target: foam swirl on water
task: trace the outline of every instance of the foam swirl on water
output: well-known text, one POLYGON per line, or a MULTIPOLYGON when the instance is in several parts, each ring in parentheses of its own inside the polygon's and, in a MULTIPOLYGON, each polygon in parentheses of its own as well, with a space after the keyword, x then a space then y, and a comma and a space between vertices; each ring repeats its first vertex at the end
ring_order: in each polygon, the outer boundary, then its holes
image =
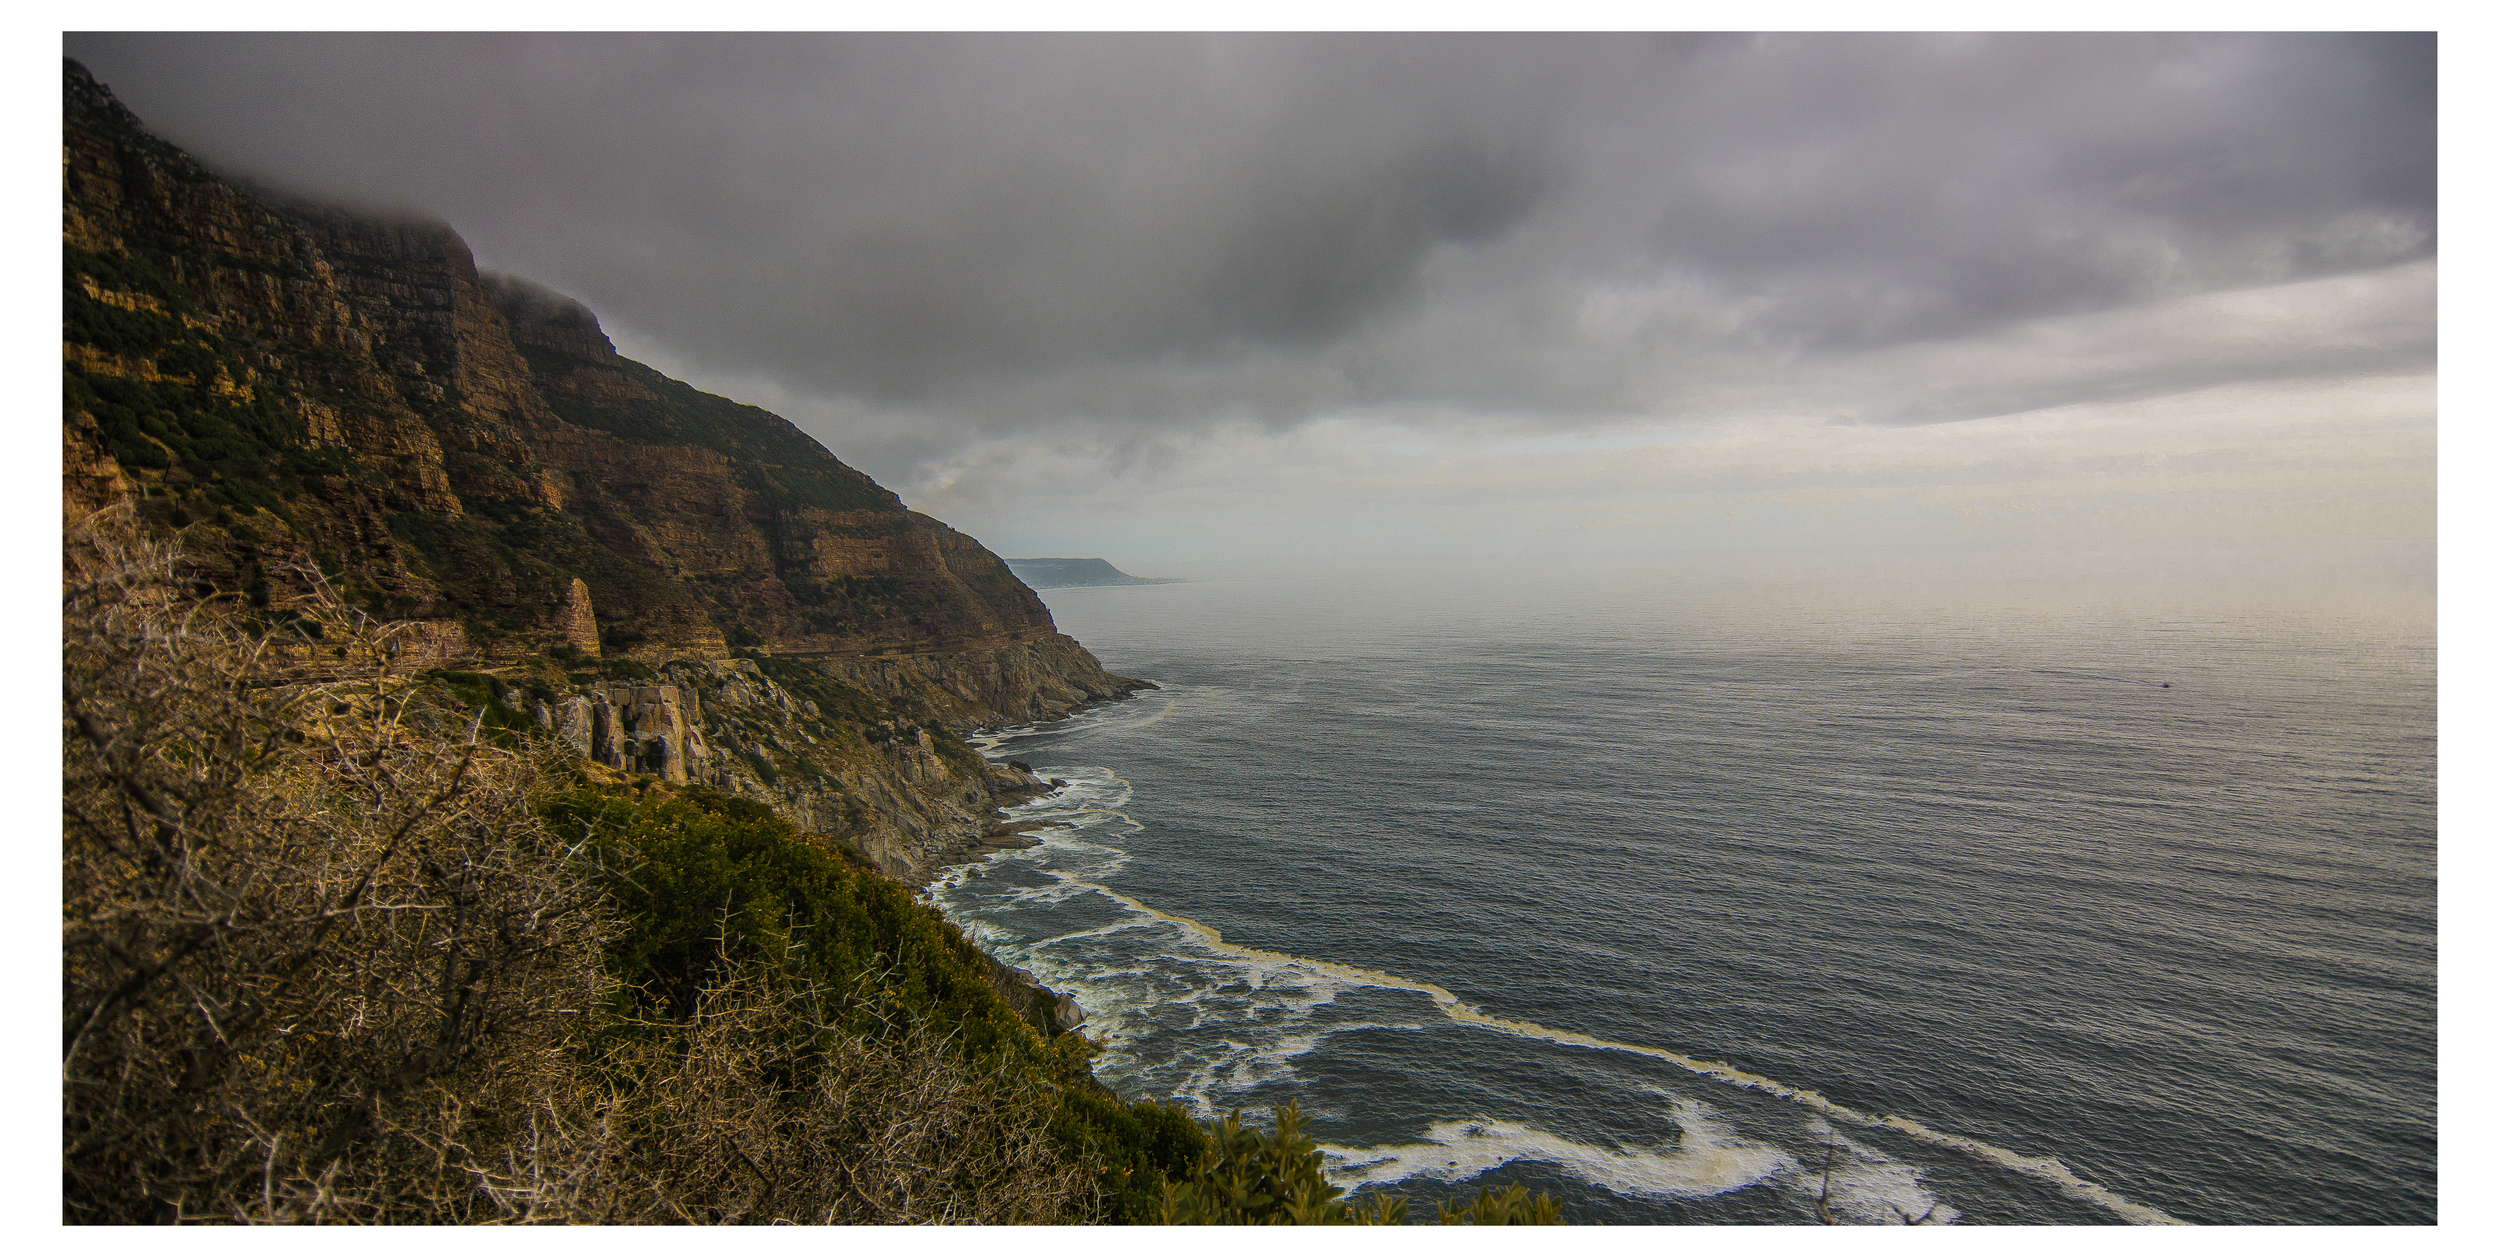
MULTIPOLYGON (((1292 1061, 1331 1036, 1358 1030, 1423 1028, 1366 1018, 1308 1025, 1312 1012, 1357 989, 1420 994, 1446 1022, 1551 1044, 1658 1060, 1713 1082, 1786 1100, 1830 1122, 1885 1131, 1996 1165, 2137 1224, 2180 1225, 2180 1220, 2083 1178, 2057 1158, 2028 1155, 1935 1127, 1913 1116, 1864 1112, 1802 1087, 1661 1047, 1617 1041, 1487 1013, 1436 984, 1371 969, 1231 944, 1212 926, 1156 908, 1099 881, 1128 863, 1129 854, 1106 840, 1144 827, 1122 810, 1132 796, 1128 783, 1103 767, 1052 767, 1067 785, 1009 812, 1044 835, 1040 847, 994 854, 986 865, 952 869, 929 887, 933 900, 987 947, 1010 953, 1085 1005, 1106 1048, 1099 1062, 1110 1075, 1181 1076, 1174 1093, 1204 1114, 1214 1114, 1216 1089, 1243 1090, 1287 1076, 1292 1061), (1101 921, 1031 940, 1018 939, 995 923, 999 918, 1040 905, 1070 905, 1087 899, 1119 909, 1101 921), (1142 931, 1161 934, 1147 963, 1116 964, 1082 945, 1142 931), (1139 1055, 1143 1039, 1169 1029, 1184 1032, 1183 1060, 1147 1061, 1139 1055), (1040 876, 1003 893, 969 894, 976 878, 1011 865, 1040 876)), ((1790 1154, 1734 1136, 1697 1102, 1671 1096, 1682 1140, 1673 1148, 1607 1150, 1510 1122, 1453 1120, 1434 1123, 1421 1142, 1380 1148, 1329 1148, 1332 1179, 1348 1187, 1420 1177, 1457 1182, 1511 1161, 1543 1162, 1622 1196, 1667 1198, 1709 1195, 1804 1174, 1790 1154)), ((1958 1216, 1923 1193, 1913 1170, 1852 1142, 1849 1170, 1833 1179, 1833 1201, 1845 1213, 1877 1221, 1934 1210, 1937 1221, 1958 1216)), ((982 738, 982 750, 994 753, 1014 732, 982 738)))

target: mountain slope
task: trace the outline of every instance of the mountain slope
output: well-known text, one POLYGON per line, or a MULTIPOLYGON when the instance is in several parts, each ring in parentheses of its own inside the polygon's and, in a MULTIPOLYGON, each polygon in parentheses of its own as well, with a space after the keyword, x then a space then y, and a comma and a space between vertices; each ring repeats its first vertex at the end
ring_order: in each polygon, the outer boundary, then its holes
POLYGON ((1010 680, 955 684, 947 715, 959 722, 1036 718, 1133 689, 1056 631, 1041 601, 980 543, 915 511, 777 415, 696 390, 617 354, 587 308, 522 279, 481 275, 461 238, 442 222, 301 203, 239 187, 153 136, 76 62, 64 62, 64 515, 73 519, 125 499, 153 529, 180 529, 208 584, 262 591, 316 565, 373 614, 425 624, 420 653, 434 663, 502 664, 567 644, 646 663, 725 658, 735 648, 821 659, 841 671, 862 658, 935 653, 1010 680), (1014 676, 1049 678, 1017 691, 1014 676))
POLYGON ((642 552, 673 564, 734 644, 768 644, 779 653, 833 654, 897 645, 968 646, 1019 640, 1052 631, 1047 611, 993 554, 938 521, 905 509, 895 495, 837 459, 780 416, 693 389, 617 354, 587 308, 524 280, 498 279, 494 290, 516 342, 564 427, 539 448, 590 529, 616 549, 642 552))

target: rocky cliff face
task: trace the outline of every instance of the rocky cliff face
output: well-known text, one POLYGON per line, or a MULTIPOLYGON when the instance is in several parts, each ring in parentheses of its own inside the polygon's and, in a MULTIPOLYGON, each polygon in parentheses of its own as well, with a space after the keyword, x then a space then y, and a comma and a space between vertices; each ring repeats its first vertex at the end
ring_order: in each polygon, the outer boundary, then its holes
POLYGON ((944 726, 913 715, 910 694, 891 702, 836 680, 794 659, 676 661, 650 677, 614 681, 589 672, 554 681, 543 673, 454 673, 467 700, 515 711, 586 761, 595 775, 675 787, 693 786, 764 802, 803 828, 847 841, 891 876, 916 877, 990 849, 1025 844, 997 821, 996 807, 1049 788, 1029 772, 982 758, 944 726))
POLYGON ((848 655, 874 649, 986 647, 1050 636, 1048 611, 999 559, 970 538, 902 506, 897 498, 776 415, 695 390, 617 354, 586 307, 526 281, 500 278, 492 290, 529 370, 561 420, 536 446, 571 511, 608 548, 673 573, 732 644, 766 645, 779 654, 848 655))
POLYGON ((76 63, 64 63, 64 515, 71 519, 127 502, 147 527, 181 533, 204 588, 267 602, 273 589, 323 578, 376 616, 405 623, 403 666, 451 669, 516 695, 543 727, 607 770, 771 800, 802 825, 851 835, 892 871, 913 871, 984 841, 994 802, 1037 783, 971 755, 954 731, 1052 718, 1143 684, 1104 673, 1001 561, 974 540, 916 512, 777 415, 701 392, 617 354, 586 307, 524 280, 480 274, 460 237, 441 222, 298 203, 240 188, 153 136, 76 63))

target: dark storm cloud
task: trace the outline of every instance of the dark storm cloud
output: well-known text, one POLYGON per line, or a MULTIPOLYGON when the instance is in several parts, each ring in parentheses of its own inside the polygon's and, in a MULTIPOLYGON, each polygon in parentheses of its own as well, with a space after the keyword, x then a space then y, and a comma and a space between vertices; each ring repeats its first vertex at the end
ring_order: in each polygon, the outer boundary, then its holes
POLYGON ((2376 265, 2429 251, 2435 207, 2434 63, 2427 39, 2090 37, 1977 40, 1874 36, 1768 41, 1742 56, 1712 59, 1692 94, 1761 109, 1747 122, 1692 131, 1678 148, 1689 177, 1665 183, 1668 200, 1649 234, 1653 252, 1780 301, 1773 321, 1812 342, 1879 343, 1958 332, 2012 318, 2086 310, 2152 297, 2376 265))
MULTIPOLYGON (((66 42, 146 120, 216 163, 306 192, 420 206, 449 218, 492 264, 563 288, 696 370, 748 376, 894 418, 926 452, 965 437, 1077 425, 1179 429, 1213 415, 1288 423, 1330 406, 1408 404, 1511 414, 1656 411, 1711 382, 2068 315, 2417 260, 2435 251, 2434 43, 2427 37, 1437 37, 401 36, 97 35, 66 42)), ((1927 380, 1900 414, 1954 413, 1927 380)), ((2415 336, 2381 364, 2419 363, 2415 336)))

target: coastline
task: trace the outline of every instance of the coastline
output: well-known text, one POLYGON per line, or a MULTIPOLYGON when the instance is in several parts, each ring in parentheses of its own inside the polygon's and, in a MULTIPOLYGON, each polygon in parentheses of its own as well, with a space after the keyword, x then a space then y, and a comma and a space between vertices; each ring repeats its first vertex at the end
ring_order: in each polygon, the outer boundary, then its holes
MULTIPOLYGON (((1061 791, 1070 784, 1066 778, 1041 778, 1029 764, 994 753, 1006 740, 1114 703, 1126 702, 1140 691, 1162 689, 1152 682, 1120 677, 1136 687, 1111 698, 1092 701, 1051 718, 993 730, 974 729, 968 737, 987 765, 1021 775, 1023 783, 991 787, 991 818, 975 836, 960 839, 934 853, 927 867, 913 871, 916 893, 926 901, 930 889, 956 870, 985 863, 996 854, 1041 846, 1045 831, 1069 827, 1070 822, 1054 819, 1017 820, 1008 814, 1011 808, 1061 791)), ((1048 1038, 1077 1031, 1089 1021, 1089 1014, 1074 996, 1052 989, 1029 970, 1001 961, 966 932, 988 963, 990 983, 1007 1003, 1048 1038)), ((1112 1092, 1097 1079, 1094 1084, 1108 1096, 1112 1092)))
MULTIPOLYGON (((1548 960, 1456 971, 1422 944, 1390 945, 1399 922, 1466 908, 1427 895, 1447 879, 1397 874, 1398 851, 1365 839, 1372 829, 1412 827, 1418 841, 1464 830, 1481 869, 1519 853, 1504 837, 1524 825, 1577 834, 1553 791, 1493 816, 1504 786, 1535 786, 1542 770, 1531 756, 1506 761, 1486 748, 1531 748, 1571 718, 1520 691, 1515 728, 1462 725, 1447 745, 1399 746, 1396 711, 1500 690, 1509 656, 1452 662, 1443 647, 1337 664, 1328 708, 1244 694, 1277 673, 1209 656, 1229 643, 1198 641, 1191 656, 1157 643, 1158 670, 1222 696, 1230 728, 1219 749, 1138 726, 1166 703, 994 746, 991 755, 1030 758, 1079 785, 1064 806, 1031 806, 1034 817, 1118 807, 1106 765, 1154 796, 1133 809, 1146 841, 1108 815, 1077 818, 1088 829, 1015 860, 1014 876, 964 879, 938 893, 951 918, 978 925, 999 951, 1089 1005, 1107 1048, 1096 1067, 1123 1091, 1223 1109, 1299 1100, 1307 1110, 1337 1110, 1315 1137, 1430 1178, 1388 1189, 1432 1194, 1478 1176, 1570 1188, 1590 1214, 1617 1220, 1796 1221, 1799 1201, 1810 1212, 1826 1142, 1840 1142, 1851 1221, 1915 1218, 2056 1225, 2298 1219, 2309 1205, 2262 1214, 2263 1202, 2211 1203, 2217 1183, 2159 1181, 2175 1162, 2113 1155, 2132 1146, 2128 1128, 2099 1126, 2089 1107, 2008 1113, 2010 1089, 1951 1104, 1895 1088, 1884 1064, 1965 1066, 1994 1044, 1909 1057, 1903 1049, 1801 1013, 1735 967, 1654 965, 1659 990, 1692 991, 1699 1012, 1536 1006, 1548 960), (1245 823, 1253 782, 1270 773, 1317 783, 1307 813, 1243 846, 1208 841, 1245 823), (1340 764, 1345 754, 1399 766, 1421 765, 1439 808, 1413 814, 1371 796, 1340 764), (1380 877, 1348 897, 1278 906, 1244 885, 1320 866, 1380 877), (1617 1100, 1593 1107, 1502 1086, 1560 1061, 1617 1100), (1746 1027, 1804 1028, 1818 1059, 1769 1058, 1745 1040, 1746 1027), (1755 1164, 1741 1176, 1713 1178, 1710 1157, 1725 1153, 1755 1164), (1399 1065, 1450 1081, 1414 1085, 1394 1073, 1399 1065), (1515 770, 1486 775, 1472 766, 1505 761, 1515 770), (1434 1177, 1455 1160, 1471 1177, 1434 1177)), ((1691 913, 1756 911, 1710 888, 1760 884, 1735 843, 1694 851, 1661 837, 1633 848, 1714 871, 1701 890, 1671 876, 1625 871, 1631 890, 1691 913)), ((1767 774, 1794 762, 1776 748, 1737 749, 1674 778, 1713 788, 1704 803, 1781 798, 1767 774)), ((1630 671, 1638 697, 1682 697, 1708 722, 1753 720, 1763 705, 1711 687, 1728 674, 1715 661, 1688 674, 1630 671)), ((1855 714, 1868 693, 1903 705, 1925 672, 1914 658, 1836 691, 1811 669, 1784 676, 1805 702, 1855 714)), ((2080 720, 2113 720, 2106 696, 2016 669, 2020 694, 2080 720)), ((1637 731, 1613 740, 1601 764, 1647 769, 1678 734, 1637 731)), ((1977 721, 2014 721, 1993 670, 1952 698, 1977 721)), ((1622 694, 1624 672, 1591 667, 1559 679, 1570 696, 1622 694)), ((1130 659, 1142 652, 1107 626, 1126 609, 1103 609, 1069 627, 1130 659)), ((1578 957, 1584 985, 1624 981, 1593 948, 1578 957)), ((1977 964, 1914 950, 1915 934, 1890 963, 1977 964)), ((1846 758, 1824 757, 1801 771, 1846 782, 1846 758)), ((2230 715, 2174 706, 2160 710, 2203 727, 2230 715)), ((1961 855, 1973 886, 1998 874, 1961 855)), ((1600 898, 1576 888, 1554 903, 1600 898)), ((1939 779, 1935 807, 1955 798, 1939 779)))

